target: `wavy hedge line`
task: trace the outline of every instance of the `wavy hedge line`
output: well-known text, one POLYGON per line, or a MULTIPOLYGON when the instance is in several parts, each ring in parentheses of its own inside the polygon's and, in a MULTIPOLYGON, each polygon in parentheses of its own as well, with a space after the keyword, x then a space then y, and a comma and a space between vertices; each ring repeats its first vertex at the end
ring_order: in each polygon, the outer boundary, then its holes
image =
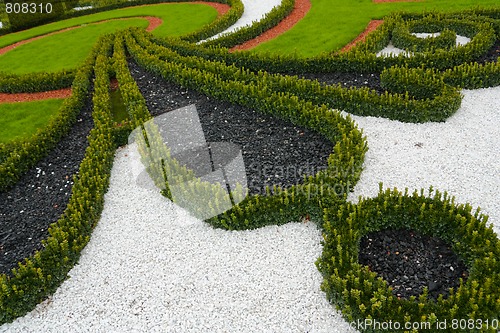
MULTIPOLYGON (((328 160, 327 169, 305 179, 303 184, 286 189, 275 187, 264 196, 258 195, 250 196, 230 210, 206 221, 215 227, 229 229, 251 229, 270 224, 281 224, 309 217, 318 223, 325 233, 325 250, 317 265, 326 278, 323 287, 329 299, 341 308, 346 319, 365 318, 429 321, 458 318, 500 319, 500 284, 498 260, 500 243, 490 227, 486 227, 487 218, 471 212, 470 205, 457 206, 452 199, 437 193, 432 198, 416 193, 411 196, 388 190, 374 199, 365 199, 356 205, 345 203, 346 196, 359 179, 367 146, 366 139, 353 121, 326 106, 341 101, 352 108, 379 114, 382 104, 388 111, 410 106, 419 112, 394 111, 396 115, 410 121, 429 119, 447 114, 437 110, 437 105, 444 106, 442 98, 455 107, 460 98, 454 86, 498 85, 500 78, 498 63, 485 64, 465 63, 440 72, 433 67, 387 61, 381 68, 383 85, 396 93, 372 96, 370 91, 361 89, 341 90, 336 87, 325 87, 311 81, 259 72, 259 67, 270 63, 272 69, 282 68, 293 72, 301 63, 319 71, 345 66, 349 70, 373 68, 372 57, 359 52, 310 59, 274 58, 242 54, 232 55, 223 48, 205 48, 179 40, 153 38, 133 29, 100 39, 82 68, 76 74, 73 85, 74 91, 68 104, 76 107, 87 96, 94 73, 94 128, 89 136, 89 145, 74 184, 69 204, 62 217, 51 226, 43 250, 28 258, 13 272, 13 276, 0 275, 0 325, 24 314, 57 288, 77 260, 99 218, 102 208, 117 140, 110 113, 109 86, 110 76, 116 75, 131 121, 124 132, 141 125, 150 118, 145 102, 127 68, 127 50, 141 66, 168 80, 216 98, 280 117, 319 132, 334 143, 334 149, 328 160), (397 226, 414 228, 424 233, 436 230, 448 243, 455 243, 455 250, 464 257, 471 270, 470 278, 447 299, 433 303, 423 295, 418 299, 403 301, 392 299, 386 284, 356 262, 356 243, 361 234, 378 229, 397 226), (479 79, 467 77, 465 73, 482 75, 479 79), (342 60, 333 66, 328 57, 342 60), (253 71, 242 68, 248 63, 253 71)), ((30 153, 41 154, 57 138, 51 130, 38 141, 15 149, 28 158, 30 153)), ((11 153, 0 165, 0 179, 16 176, 1 169, 8 161, 10 166, 25 162, 11 153)), ((59 125, 69 131, 71 115, 59 125)), ((485 22, 498 33, 496 21, 485 22)), ((384 26, 377 42, 387 37, 384 26)), ((375 47, 373 39, 366 47, 375 47)))
POLYGON ((93 102, 94 106, 93 116, 94 126, 88 137, 89 143, 85 156, 80 165, 79 172, 74 178, 74 183, 68 205, 62 217, 49 228, 49 236, 43 243, 44 248, 25 260, 17 268, 12 270, 12 276, 0 275, 0 324, 9 322, 33 309, 39 302, 54 292, 61 283, 66 279, 68 271, 72 268, 79 258, 80 252, 87 243, 93 228, 99 219, 104 201, 104 194, 107 188, 115 147, 113 142, 109 95, 109 62, 107 58, 112 46, 112 37, 108 36, 100 39, 83 67, 77 72, 74 84, 74 92, 71 98, 81 103, 79 110, 87 96, 91 83, 91 76, 95 73, 93 102))
POLYGON ((265 55, 246 52, 229 53, 227 49, 213 46, 209 48, 182 42, 174 39, 161 39, 155 38, 153 42, 175 50, 185 56, 197 55, 211 61, 221 61, 255 71, 263 70, 274 73, 322 73, 335 72, 378 73, 387 68, 398 65, 402 67, 417 68, 423 66, 443 70, 450 69, 465 63, 474 62, 489 49, 500 35, 499 19, 495 18, 500 10, 496 9, 465 12, 467 14, 453 13, 444 15, 429 13, 419 16, 415 14, 396 13, 386 17, 383 24, 374 32, 370 34, 364 42, 359 44, 348 52, 331 54, 325 54, 310 58, 301 58, 294 55, 265 55), (418 53, 411 57, 402 55, 394 57, 377 57, 375 53, 385 47, 391 39, 392 31, 399 25, 405 23, 405 17, 411 15, 412 19, 422 19, 432 28, 430 22, 448 22, 462 34, 472 38, 471 42, 462 47, 449 50, 438 50, 418 53))
POLYGON ((256 37, 257 37, 266 31, 276 26, 292 12, 294 8, 296 0, 283 0, 279 6, 275 7, 260 20, 249 26, 243 27, 234 32, 219 37, 219 38, 208 41, 203 44, 203 46, 219 46, 229 48, 243 43, 256 37))
MULTIPOLYGON (((222 17, 219 18, 209 25, 191 34, 189 40, 199 40, 211 36, 210 33, 216 34, 224 30, 237 21, 243 12, 243 6, 240 0, 209 0, 209 1, 227 4, 235 8, 222 17)), ((117 9, 136 6, 152 4, 163 3, 190 2, 190 0, 136 0, 131 4, 130 2, 126 1, 110 5, 88 9, 84 11, 73 11, 67 12, 61 16, 45 22, 46 23, 92 14, 117 9)), ((0 29, 0 36, 6 34, 13 32, 15 30, 7 29, 0 29)))
POLYGON ((61 71, 54 73, 34 73, 18 75, 14 74, 0 72, 0 93, 26 93, 41 92, 61 89, 70 87, 75 78, 75 73, 71 71, 61 71))
POLYGON ((306 101, 320 105, 324 104, 331 108, 335 108, 358 115, 367 116, 378 116, 405 122, 415 122, 444 121, 460 107, 461 101, 461 96, 458 90, 446 84, 435 74, 422 76, 421 71, 409 68, 389 69, 384 71, 381 76, 382 83, 391 93, 387 92, 381 95, 367 88, 345 88, 340 85, 330 86, 314 81, 260 71, 256 73, 217 61, 208 61, 201 57, 193 56, 183 56, 171 49, 153 43, 147 33, 133 28, 132 32, 137 42, 151 54, 162 60, 184 65, 188 67, 201 69, 217 75, 225 80, 236 80, 246 83, 259 84, 260 89, 269 89, 276 92, 291 93, 306 101), (432 94, 421 94, 426 90, 432 90, 432 94))
MULTIPOLYGON (((34 135, 27 139, 13 142, 8 145, 0 145, 0 151, 4 151, 0 165, 0 191, 5 191, 16 183, 23 174, 49 153, 52 148, 68 133, 72 126, 76 121, 78 115, 85 102, 89 90, 88 76, 92 69, 93 63, 96 56, 96 49, 94 49, 89 56, 82 67, 75 76, 72 86, 72 96, 66 99, 60 109, 56 116, 51 118, 47 126, 39 129, 34 135)), ((43 80, 50 76, 41 75, 34 77, 43 80)), ((34 79, 26 79, 32 83, 35 84, 34 79)), ((61 78, 66 78, 66 74, 61 74, 61 78)))
MULTIPOLYGON (((364 154, 367 148, 365 139, 350 119, 342 117, 339 112, 331 111, 325 106, 320 107, 300 99, 292 94, 283 92, 275 92, 265 87, 265 82, 258 79, 254 82, 244 82, 228 79, 202 69, 187 66, 183 64, 163 60, 141 48, 130 35, 126 33, 125 38, 128 51, 141 66, 154 73, 160 75, 165 79, 195 90, 212 97, 251 108, 258 111, 276 116, 309 128, 323 135, 335 144, 333 153, 329 157, 327 170, 320 172, 313 177, 309 177, 303 186, 297 186, 295 190, 285 191, 276 188, 273 192, 282 192, 284 197, 279 200, 279 196, 270 197, 269 201, 284 200, 288 195, 302 197, 294 192, 301 190, 309 200, 315 201, 320 193, 332 192, 335 188, 340 189, 337 194, 341 198, 350 191, 359 178, 361 171, 364 154)), ((275 222, 271 219, 253 223, 241 221, 240 214, 250 214, 245 209, 253 209, 254 201, 266 201, 259 196, 254 196, 237 205, 235 209, 225 213, 216 220, 209 221, 214 225, 219 226, 225 225, 233 229, 255 227, 275 222)))
MULTIPOLYGON (((21 176, 47 154, 67 132, 76 119, 76 115, 83 103, 82 99, 69 98, 63 105, 59 116, 52 120, 47 127, 41 129, 33 136, 28 139, 6 145, 0 143, 0 191, 4 191, 15 184, 21 176)), ((0 92, 11 93, 40 92, 70 87, 75 77, 75 73, 64 71, 54 73, 36 73, 20 75, 0 73, 0 92)), ((201 39, 207 34, 217 33, 236 21, 243 14, 243 6, 240 0, 216 0, 215 2, 228 4, 232 6, 229 12, 202 29, 189 35, 185 39, 201 39)), ((91 11, 91 13, 130 6, 127 2, 109 7, 99 8, 91 11)), ((162 2, 183 2, 176 0, 148 0, 133 3, 136 5, 151 4, 162 2)), ((67 14, 64 18, 83 15, 79 12, 74 14, 67 14)), ((78 96, 83 96, 78 92, 74 91, 77 87, 73 86, 73 92, 78 96)), ((118 131, 128 131, 125 129, 119 129, 118 131)), ((86 62, 83 66, 89 66, 86 62)), ((90 13, 85 11, 85 15, 90 13)))
MULTIPOLYGON (((316 263, 324 278, 322 287, 330 301, 338 306, 347 321, 354 322, 371 318, 381 322, 399 323, 400 327, 404 328, 405 323, 428 323, 430 330, 416 330, 406 329, 407 332, 432 331, 439 332, 497 332, 492 325, 486 325, 500 319, 500 251, 500 242, 491 226, 487 226, 487 217, 479 213, 479 208, 474 213, 470 205, 459 205, 445 193, 433 192, 432 186, 427 196, 423 190, 409 194, 407 188, 403 194, 396 189, 383 191, 380 183, 380 194, 374 198, 361 199, 357 204, 347 203, 325 208, 323 226, 324 234, 324 251, 316 263), (462 281, 457 289, 450 288, 450 295, 445 299, 441 294, 437 301, 429 299, 426 290, 417 299, 414 295, 408 299, 399 299, 392 294, 391 288, 386 281, 358 262, 358 256, 361 236, 384 229, 406 229, 415 230, 425 235, 437 236, 453 247, 454 251, 462 258, 468 267, 469 275, 466 281, 462 281), (470 325, 465 327, 453 326, 453 322, 464 320, 470 325), (436 321, 447 322, 446 328, 436 329, 436 321)), ((366 332, 384 332, 388 330, 370 328, 360 330, 366 332)))

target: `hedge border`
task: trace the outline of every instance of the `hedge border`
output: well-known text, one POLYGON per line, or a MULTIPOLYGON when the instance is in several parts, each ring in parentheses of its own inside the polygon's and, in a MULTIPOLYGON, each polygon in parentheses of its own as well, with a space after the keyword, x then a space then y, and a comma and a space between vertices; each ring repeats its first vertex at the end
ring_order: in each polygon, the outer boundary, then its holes
POLYGON ((150 35, 137 29, 130 29, 137 42, 151 54, 159 59, 185 65, 186 67, 203 69, 226 80, 235 80, 247 84, 252 83, 279 93, 292 93, 300 98, 318 105, 324 104, 331 108, 340 109, 357 115, 370 116, 378 116, 405 122, 413 122, 444 121, 460 108, 462 96, 457 89, 444 83, 437 73, 427 69, 428 74, 422 75, 423 69, 401 68, 391 68, 382 72, 381 76, 382 84, 394 93, 379 94, 367 88, 345 88, 340 85, 331 86, 323 85, 318 82, 305 79, 300 79, 294 76, 286 76, 259 71, 257 73, 218 61, 210 61, 198 56, 184 56, 169 48, 153 43, 150 35))
POLYGON ((252 24, 252 25, 240 28, 234 32, 221 36, 216 39, 210 40, 204 43, 203 46, 216 46, 230 48, 234 46, 239 45, 260 35, 266 31, 276 26, 292 12, 294 8, 296 0, 283 0, 279 6, 274 8, 269 12, 259 21, 252 24))
POLYGON ((107 58, 112 46, 110 36, 103 36, 94 47, 86 62, 76 75, 75 84, 78 88, 72 98, 78 100, 86 97, 90 87, 91 74, 95 73, 93 102, 95 107, 93 113, 94 127, 88 136, 89 144, 80 166, 78 175, 74 176, 74 183, 68 205, 61 218, 50 226, 48 238, 42 242, 44 248, 20 263, 18 268, 12 270, 12 276, 0 275, 0 324, 9 322, 33 309, 39 302, 54 292, 61 283, 66 279, 68 271, 72 268, 79 258, 80 252, 89 240, 91 232, 98 220, 104 203, 104 194, 107 188, 115 149, 112 136, 112 124, 110 112, 109 89, 109 64, 107 58))
MULTIPOLYGON (((339 308, 348 322, 363 321, 368 318, 382 322, 404 323, 427 322, 434 326, 437 321, 447 321, 448 325, 447 329, 439 330, 445 332, 496 332, 491 326, 478 329, 452 329, 452 320, 458 320, 479 319, 483 321, 500 320, 500 260, 500 243, 491 226, 487 226, 487 216, 480 214, 479 208, 473 213, 470 204, 462 205, 455 204, 455 198, 430 188, 427 195, 421 190, 410 195, 407 188, 404 193, 394 189, 382 190, 382 183, 378 197, 361 199, 357 204, 347 203, 326 208, 323 223, 324 251, 316 263, 324 278, 322 289, 327 294, 327 298, 339 308), (461 280, 460 285, 456 290, 450 289, 450 296, 445 299, 441 294, 436 302, 428 297, 427 290, 417 298, 413 296, 408 299, 399 299, 393 295, 388 283, 367 267, 358 263, 360 240, 363 235, 384 229, 412 229, 426 235, 431 235, 439 237, 452 246, 455 252, 465 261, 470 273, 467 281, 461 280)), ((360 330, 364 332, 382 332, 382 330, 371 327, 360 330)))
MULTIPOLYGON (((327 170, 307 179, 304 192, 310 200, 318 195, 330 190, 336 186, 341 186, 343 190, 340 196, 347 195, 359 178, 361 172, 363 158, 367 148, 365 139, 349 117, 344 118, 340 113, 331 111, 325 106, 316 106, 309 102, 302 100, 291 94, 269 90, 261 82, 247 83, 235 80, 225 80, 218 75, 207 71, 189 67, 182 64, 161 60, 140 47, 129 33, 125 33, 125 37, 127 49, 137 63, 149 71, 161 76, 168 81, 172 81, 185 87, 193 89, 212 97, 251 108, 260 112, 276 116, 312 129, 323 135, 334 143, 334 153, 329 157, 327 170), (315 194, 310 190, 314 186, 315 194)), ((222 214, 219 221, 211 219, 210 223, 215 226, 229 225, 234 222, 231 228, 249 227, 244 221, 239 226, 238 214, 248 214, 247 207, 251 212, 253 200, 264 201, 260 196, 256 196, 243 202, 234 209, 222 214)), ((283 193, 285 197, 289 195, 295 196, 295 190, 286 191, 279 188, 274 188, 273 193, 283 193)), ((252 225, 253 229, 261 225, 252 225)), ((297 190, 304 188, 298 185, 297 190)), ((271 196, 271 201, 277 200, 271 196)))
POLYGON ((402 55, 395 57, 377 57, 375 53, 387 45, 391 38, 392 31, 397 24, 403 22, 406 13, 395 13, 387 17, 377 30, 368 35, 365 41, 358 44, 348 52, 342 53, 324 54, 311 58, 301 58, 294 54, 287 55, 258 54, 250 52, 240 52, 230 53, 227 48, 213 46, 207 47, 185 43, 181 41, 167 38, 159 39, 154 39, 155 43, 174 49, 179 53, 185 56, 199 56, 211 61, 219 61, 245 68, 256 72, 263 70, 273 73, 291 74, 298 73, 356 72, 369 73, 380 72, 385 69, 397 65, 401 67, 418 68, 422 66, 443 70, 450 69, 464 63, 473 62, 491 46, 495 38, 500 38, 500 20, 491 18, 500 15, 500 9, 480 10, 472 11, 451 13, 444 15, 439 15, 433 12, 428 12, 424 14, 442 20, 449 18, 469 16, 471 23, 480 27, 485 27, 487 31, 479 32, 473 41, 458 49, 454 49, 452 53, 441 50, 436 52, 424 52, 412 57, 406 57, 402 55))

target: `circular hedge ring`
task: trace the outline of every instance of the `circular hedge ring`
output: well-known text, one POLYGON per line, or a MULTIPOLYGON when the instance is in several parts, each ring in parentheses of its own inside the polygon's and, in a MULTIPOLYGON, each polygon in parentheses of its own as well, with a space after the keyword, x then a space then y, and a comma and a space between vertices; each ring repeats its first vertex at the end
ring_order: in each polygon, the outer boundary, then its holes
POLYGON ((377 197, 362 199, 356 204, 349 203, 325 209, 324 222, 324 251, 316 263, 324 278, 322 290, 326 292, 327 298, 339 308, 352 326, 363 332, 375 332, 402 331, 413 332, 428 331, 451 332, 498 332, 500 316, 500 243, 491 226, 486 226, 487 216, 480 214, 478 209, 473 213, 470 204, 456 205, 454 199, 437 191, 431 196, 433 191, 432 186, 427 197, 422 190, 409 195, 407 190, 403 193, 396 189, 381 191, 377 197), (392 294, 392 289, 385 280, 358 262, 358 256, 361 237, 369 233, 386 229, 413 229, 425 235, 431 235, 440 238, 451 246, 456 254, 463 260, 469 271, 469 277, 465 283, 462 279, 457 289, 450 288, 450 295, 445 299, 441 294, 436 301, 429 298, 426 289, 417 299, 414 295, 408 299, 399 299, 392 294))

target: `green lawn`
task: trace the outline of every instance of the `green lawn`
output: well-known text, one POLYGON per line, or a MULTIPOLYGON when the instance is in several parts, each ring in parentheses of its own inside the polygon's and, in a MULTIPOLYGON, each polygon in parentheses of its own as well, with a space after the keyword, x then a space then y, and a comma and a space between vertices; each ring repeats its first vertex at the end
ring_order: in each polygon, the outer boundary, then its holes
POLYGON ((50 100, 16 103, 4 103, 0 104, 0 128, 2 129, 0 132, 0 143, 6 143, 14 139, 22 139, 27 138, 34 134, 38 129, 47 125, 51 117, 57 114, 64 100, 65 99, 48 99, 50 100))
POLYGON ((153 16, 161 18, 164 22, 154 33, 161 36, 172 35, 176 36, 186 34, 197 30, 214 20, 217 16, 217 11, 210 6, 201 4, 177 3, 165 4, 131 7, 83 16, 57 22, 0 37, 0 47, 6 46, 29 38, 42 35, 69 27, 116 18, 144 16, 153 16))
POLYGON ((499 0, 425 0, 421 2, 409 2, 376 4, 369 0, 311 0, 312 6, 310 11, 303 20, 298 23, 289 31, 275 39, 265 43, 255 48, 250 52, 268 52, 276 54, 284 54, 295 53, 301 56, 310 57, 325 52, 335 51, 340 49, 351 41, 363 31, 371 19, 380 19, 394 11, 402 10, 416 12, 427 10, 453 11, 468 8, 473 8, 478 6, 489 7, 500 6, 499 0))
POLYGON ((136 26, 144 28, 148 26, 148 20, 137 18, 135 19, 117 20, 90 25, 76 29, 45 37, 20 46, 0 56, 0 66, 4 72, 19 74, 23 74, 35 72, 53 72, 65 69, 73 69, 78 67, 85 59, 88 55, 92 47, 101 35, 132 26, 136 26))

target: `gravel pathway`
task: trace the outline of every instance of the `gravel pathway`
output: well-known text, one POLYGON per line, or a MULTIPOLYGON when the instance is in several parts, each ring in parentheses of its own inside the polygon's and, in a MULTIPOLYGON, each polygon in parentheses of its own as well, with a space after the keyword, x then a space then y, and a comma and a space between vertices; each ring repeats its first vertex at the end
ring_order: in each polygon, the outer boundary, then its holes
MULTIPOLYGON (((70 271, 70 277, 50 299, 40 304, 34 311, 10 324, 0 326, 0 332, 286 332, 354 332, 326 300, 324 293, 320 291, 321 275, 313 264, 321 252, 321 235, 313 223, 290 223, 281 227, 273 226, 251 231, 235 232, 216 230, 190 216, 155 191, 142 188, 135 183, 141 170, 136 149, 132 144, 117 151, 102 217, 81 257, 80 262, 70 271)), ((462 108, 445 123, 409 124, 378 118, 353 116, 368 137, 369 150, 366 156, 365 167, 351 200, 359 195, 373 196, 377 194, 379 180, 386 186, 412 189, 433 186, 457 196, 457 202, 481 206, 495 225, 495 232, 500 233, 498 193, 500 174, 497 128, 500 118, 500 87, 464 92, 462 108)), ((244 0, 245 14, 232 29, 252 23, 281 1, 244 0)))
POLYGON ((69 279, 61 286, 50 300, 42 303, 28 315, 0 328, 0 332, 244 332, 353 332, 327 301, 320 289, 321 276, 314 263, 321 252, 320 235, 314 223, 291 223, 280 227, 272 226, 253 231, 231 232, 212 228, 203 222, 192 218, 157 192, 139 187, 135 183, 141 167, 135 146, 129 146, 117 151, 102 218, 94 231, 90 242, 84 250, 79 264, 71 270, 69 279))
POLYGON ((457 197, 456 203, 470 203, 474 208, 480 206, 484 213, 489 215, 489 222, 494 224, 495 233, 500 234, 500 204, 499 200, 500 178, 500 140, 498 134, 498 125, 500 121, 500 87, 462 91, 464 97, 461 108, 444 123, 413 124, 372 117, 352 116, 367 136, 369 149, 365 157, 365 169, 350 199, 356 201, 358 196, 374 197, 378 192, 378 182, 383 182, 385 187, 396 187, 400 189, 407 187, 411 190, 423 188, 428 189, 431 185, 436 189, 446 191, 457 197))
POLYGON ((207 39, 208 40, 214 39, 219 37, 223 34, 231 33, 243 27, 250 25, 256 21, 261 19, 269 12, 275 7, 281 5, 281 0, 242 0, 244 7, 244 12, 240 19, 231 26, 225 30, 220 33, 213 36, 207 39))

